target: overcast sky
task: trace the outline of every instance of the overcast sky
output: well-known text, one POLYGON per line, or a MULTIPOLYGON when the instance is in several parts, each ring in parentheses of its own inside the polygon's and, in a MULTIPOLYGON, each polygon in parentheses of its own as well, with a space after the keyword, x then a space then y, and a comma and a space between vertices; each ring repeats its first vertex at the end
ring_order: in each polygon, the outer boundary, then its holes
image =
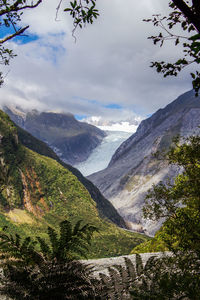
POLYGON ((189 71, 185 72, 177 78, 163 79, 156 71, 149 67, 151 61, 165 59, 172 60, 176 58, 179 50, 167 44, 164 48, 156 47, 146 38, 155 32, 155 28, 149 23, 142 22, 143 18, 149 18, 153 14, 161 12, 166 13, 168 9, 168 0, 161 0, 97 0, 100 13, 100 17, 94 24, 76 32, 77 41, 75 42, 71 34, 72 26, 72 21, 70 17, 60 11, 57 22, 55 21, 56 7, 60 1, 56 0, 45 0, 37 9, 26 12, 23 19, 24 24, 30 24, 29 33, 33 39, 23 39, 23 42, 15 41, 10 42, 10 46, 18 56, 12 60, 9 67, 5 72, 6 76, 4 85, 0 90, 0 104, 14 103, 26 108, 36 108, 40 110, 48 110, 67 111, 80 116, 102 116, 112 120, 117 119, 124 119, 138 115, 147 116, 170 102, 182 93, 192 88, 189 71))

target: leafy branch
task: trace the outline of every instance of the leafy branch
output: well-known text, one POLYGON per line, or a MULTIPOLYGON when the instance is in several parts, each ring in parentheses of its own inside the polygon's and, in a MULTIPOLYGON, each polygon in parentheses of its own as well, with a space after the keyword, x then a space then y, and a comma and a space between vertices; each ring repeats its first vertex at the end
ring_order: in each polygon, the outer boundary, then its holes
MULTIPOLYGON (((167 16, 161 17, 160 14, 153 15, 153 18, 143 20, 146 22, 152 22, 154 26, 159 27, 162 31, 158 35, 149 37, 155 45, 159 44, 161 48, 167 40, 174 40, 175 47, 181 43, 183 48, 183 57, 179 58, 177 61, 173 62, 156 61, 151 63, 150 67, 156 68, 157 73, 162 73, 164 77, 172 76, 176 76, 185 68, 193 63, 200 64, 200 28, 199 24, 200 12, 200 6, 198 1, 193 0, 192 5, 188 5, 189 1, 174 0, 169 3, 169 7, 172 8, 172 11, 167 18, 167 16), (172 31, 178 24, 181 27, 182 31, 186 33, 185 35, 178 34, 172 31), (192 31, 194 33, 196 30, 196 34, 191 35, 192 31)), ((198 97, 198 92, 200 88, 200 75, 198 71, 191 73, 193 87, 198 97)))

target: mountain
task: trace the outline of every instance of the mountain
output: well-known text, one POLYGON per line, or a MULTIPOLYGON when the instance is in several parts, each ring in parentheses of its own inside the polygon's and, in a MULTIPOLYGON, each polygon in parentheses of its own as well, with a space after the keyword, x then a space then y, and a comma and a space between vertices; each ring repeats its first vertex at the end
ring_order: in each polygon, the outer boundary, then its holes
MULTIPOLYGON (((95 234, 88 257, 101 257, 112 256, 129 253, 131 248, 145 240, 145 236, 133 234, 118 227, 98 212, 95 201, 91 197, 88 191, 85 187, 78 179, 79 172, 75 170, 74 172, 78 172, 77 177, 68 169, 55 160, 49 157, 43 156, 25 147, 20 143, 17 129, 9 118, 4 112, 0 111, 0 228, 7 226, 11 232, 16 232, 25 236, 29 235, 46 237, 45 233, 48 225, 58 228, 58 223, 62 220, 67 218, 74 224, 80 219, 97 227, 100 231, 95 234)), ((31 144, 31 136, 27 135, 27 143, 31 144)), ((26 139, 24 131, 22 132, 24 140, 26 139)), ((45 147, 42 152, 46 152, 45 147)), ((43 145, 38 148, 41 149, 43 145)))
POLYGON ((127 118, 128 117, 122 116, 123 119, 121 120, 108 120, 100 116, 94 116, 83 119, 82 121, 86 122, 89 124, 96 126, 101 129, 103 130, 110 131, 116 131, 133 132, 131 133, 135 132, 142 119, 143 118, 132 113, 132 116, 127 118))
POLYGON ((167 150, 171 144, 174 136, 179 135, 186 137, 193 134, 200 134, 200 126, 200 97, 195 97, 194 92, 190 91, 182 95, 164 108, 160 109, 149 118, 141 122, 136 132, 117 149, 110 162, 107 168, 88 177, 112 203, 132 229, 153 234, 159 228, 161 224, 155 223, 142 219, 141 210, 144 203, 145 194, 150 187, 160 181, 165 181, 167 177, 172 178, 178 174, 179 170, 174 166, 170 167, 165 159, 160 160, 154 156, 157 151, 163 152, 167 150))
POLYGON ((119 226, 123 228, 127 228, 127 226, 123 219, 117 211, 109 201, 105 198, 94 184, 86 178, 75 168, 63 162, 54 152, 51 148, 49 148, 47 144, 39 140, 21 128, 17 126, 16 127, 19 141, 25 146, 30 149, 37 153, 51 158, 55 160, 61 164, 65 168, 71 172, 72 174, 76 176, 79 181, 83 184, 90 194, 92 198, 96 203, 99 214, 102 218, 106 218, 110 220, 119 226))
POLYGON ((19 108, 14 107, 10 106, 5 106, 3 109, 17 125, 24 129, 40 140, 46 142, 63 161, 67 163, 73 164, 81 162, 87 159, 93 150, 101 143, 102 139, 106 136, 105 132, 94 126, 86 123, 77 121, 72 114, 68 113, 43 112, 39 113, 36 109, 29 112, 24 112, 19 108))

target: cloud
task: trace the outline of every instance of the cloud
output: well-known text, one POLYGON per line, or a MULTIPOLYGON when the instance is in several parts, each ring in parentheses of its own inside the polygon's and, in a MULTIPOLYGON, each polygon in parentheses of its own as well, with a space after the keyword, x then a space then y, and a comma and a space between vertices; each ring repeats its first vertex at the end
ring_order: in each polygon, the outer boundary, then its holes
POLYGON ((77 38, 76 44, 71 34, 72 26, 72 20, 60 11, 58 17, 60 21, 55 21, 56 7, 59 1, 46 0, 36 9, 25 13, 23 20, 24 24, 30 24, 30 33, 39 38, 25 44, 10 42, 9 44, 18 55, 9 66, 10 71, 5 80, 5 84, 0 90, 0 103, 15 103, 24 107, 35 108, 42 110, 60 110, 69 111, 75 114, 88 116, 97 115, 112 119, 114 117, 121 120, 120 116, 135 113, 142 115, 150 114, 167 104, 180 94, 191 88, 190 77, 187 71, 177 78, 164 79, 149 67, 151 61, 162 59, 175 59, 179 54, 179 48, 174 49, 170 43, 162 48, 153 46, 151 41, 147 40, 148 36, 154 33, 155 29, 148 23, 144 23, 141 19, 148 18, 154 13, 168 13, 168 1, 152 0, 142 0, 138 1, 128 0, 98 0, 98 6, 101 16, 94 24, 76 32, 77 38))

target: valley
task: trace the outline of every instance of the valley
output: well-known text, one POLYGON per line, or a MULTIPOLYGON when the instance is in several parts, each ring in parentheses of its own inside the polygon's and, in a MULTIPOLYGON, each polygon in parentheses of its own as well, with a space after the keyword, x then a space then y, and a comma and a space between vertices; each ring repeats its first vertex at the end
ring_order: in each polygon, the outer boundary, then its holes
MULTIPOLYGON (((10 169, 17 174, 17 179, 13 177, 9 186, 2 187, 2 222, 9 222, 18 224, 19 229, 22 223, 27 223, 27 233, 36 222, 41 223, 41 228, 50 223, 56 224, 57 220, 65 216, 74 222, 78 220, 79 211, 84 220, 89 220, 100 227, 102 232, 106 231, 105 236, 107 248, 111 237, 104 226, 108 220, 123 228, 130 229, 123 232, 120 239, 128 240, 131 235, 136 236, 135 244, 126 242, 129 251, 117 249, 115 255, 128 254, 138 244, 147 238, 144 234, 138 236, 136 232, 153 236, 162 224, 163 220, 157 221, 144 220, 142 216, 142 208, 144 204, 145 195, 152 185, 175 177, 181 171, 175 166, 169 166, 167 161, 158 153, 164 153, 170 146, 175 136, 180 135, 185 137, 195 134, 199 134, 200 114, 199 98, 195 97, 193 92, 187 92, 164 108, 159 110, 147 119, 142 121, 135 133, 112 131, 103 132, 104 136, 101 142, 85 161, 74 166, 66 163, 62 156, 58 155, 45 143, 24 130, 23 115, 16 114, 11 116, 22 128, 14 127, 2 112, 2 119, 6 120, 13 130, 16 140, 19 140, 19 146, 12 148, 9 139, 13 139, 11 134, 8 140, 2 132, 2 139, 7 141, 5 146, 9 149, 8 163, 16 157, 24 155, 24 160, 20 159, 17 163, 6 166, 5 162, 6 153, 4 149, 1 162, 2 172, 6 172, 4 168, 10 169), (83 195, 77 196, 76 192, 82 190, 80 182, 88 195, 86 203, 82 202, 83 195), (68 181, 64 170, 75 184, 69 183, 68 189, 63 185, 62 180, 68 181), (89 198, 95 201, 91 213, 90 208, 92 202, 89 198), (29 152, 23 148, 20 143, 29 148, 29 152), (21 149, 18 156, 18 148, 21 149)), ((64 115, 54 115, 48 116, 48 124, 43 119, 47 132, 51 125, 51 118, 56 118, 58 127, 66 121, 64 115), (58 118, 62 119, 61 124, 58 118)), ((103 239, 95 255, 99 257, 107 256, 103 239)), ((108 230, 113 230, 118 237, 114 244, 119 238, 118 230, 111 222, 108 230)), ((29 132, 35 131, 35 120, 33 126, 29 128, 29 132)), ((41 118, 40 114, 36 113, 37 117, 41 118)), ((115 254, 109 252, 108 256, 115 254)), ((10 134, 6 128, 6 134, 10 134)), ((94 249, 91 255, 95 254, 94 249)), ((71 120, 75 120, 70 116, 71 120)))
POLYGON ((172 180, 179 172, 176 166, 169 166, 167 161, 163 157, 155 154, 160 152, 162 154, 167 151, 172 143, 174 137, 178 135, 185 137, 192 135, 198 135, 200 132, 200 98, 195 96, 194 92, 190 91, 182 95, 162 109, 160 109, 147 119, 142 121, 136 132, 125 141, 115 152, 107 168, 88 177, 100 190, 104 196, 108 198, 132 230, 142 231, 153 236, 160 227, 162 222, 144 220, 142 217, 142 208, 144 204, 145 195, 152 185, 168 179, 172 180))
POLYGON ((45 231, 49 225, 57 229, 60 221, 64 219, 70 220, 73 224, 80 220, 85 224, 87 222, 98 228, 98 232, 95 233, 88 257, 93 258, 107 257, 125 254, 129 254, 132 248, 142 242, 149 238, 142 235, 124 231, 114 223, 118 223, 122 228, 127 226, 112 206, 90 182, 82 176, 80 172, 65 164, 60 164, 58 159, 54 153, 54 159, 50 158, 52 154, 51 150, 44 144, 40 144, 38 148, 38 152, 42 149, 43 153, 47 152, 49 157, 37 153, 23 146, 20 141, 20 136, 23 136, 23 141, 30 146, 40 143, 28 134, 19 128, 20 135, 15 126, 6 114, 0 111, 0 181, 1 185, 0 196, 0 227, 8 226, 9 230, 25 236, 30 235, 34 237, 39 236, 46 238, 45 231))
POLYGON ((113 155, 122 142, 124 142, 131 134, 130 132, 120 131, 106 131, 106 137, 102 140, 101 144, 96 147, 92 152, 88 158, 88 159, 81 163, 73 165, 76 168, 85 176, 91 175, 91 174, 106 168, 108 165, 113 155))

